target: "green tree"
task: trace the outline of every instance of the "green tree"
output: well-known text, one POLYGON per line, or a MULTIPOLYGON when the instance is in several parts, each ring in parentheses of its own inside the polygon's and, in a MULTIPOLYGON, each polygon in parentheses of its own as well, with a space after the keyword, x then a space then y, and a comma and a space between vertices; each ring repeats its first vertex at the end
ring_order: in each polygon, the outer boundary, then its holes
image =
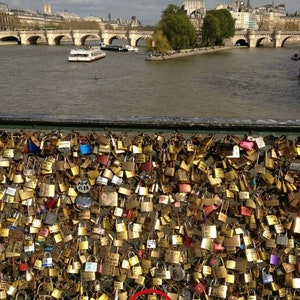
POLYGON ((208 14, 207 14, 204 19, 203 25, 202 28, 202 42, 204 46, 211 46, 216 45, 218 40, 220 36, 220 27, 218 19, 213 16, 214 15, 208 14))
POLYGON ((170 50, 171 50, 170 44, 169 43, 166 37, 164 36, 162 31, 160 30, 156 30, 158 31, 155 31, 152 37, 152 39, 148 38, 146 42, 147 50, 150 51, 152 50, 164 53, 170 50), (154 40, 154 45, 153 43, 154 40))
POLYGON ((213 10, 208 12, 204 20, 203 27, 203 33, 202 38, 204 43, 208 41, 212 42, 214 40, 214 45, 223 45, 225 38, 229 38, 234 36, 235 32, 235 23, 234 19, 231 14, 227 9, 222 9, 220 10, 213 10), (209 37, 208 34, 212 34, 212 37, 209 37))
POLYGON ((162 44, 165 48, 167 40, 170 48, 178 50, 179 49, 191 48, 195 45, 196 35, 196 31, 183 9, 175 5, 170 5, 162 12, 162 17, 160 21, 154 30, 153 39, 155 41, 157 50, 163 52, 165 50, 158 47, 162 44), (163 39, 159 42, 157 38, 163 39))
POLYGON ((178 6, 174 5, 175 4, 170 4, 162 13, 162 18, 172 15, 186 15, 183 9, 178 6))

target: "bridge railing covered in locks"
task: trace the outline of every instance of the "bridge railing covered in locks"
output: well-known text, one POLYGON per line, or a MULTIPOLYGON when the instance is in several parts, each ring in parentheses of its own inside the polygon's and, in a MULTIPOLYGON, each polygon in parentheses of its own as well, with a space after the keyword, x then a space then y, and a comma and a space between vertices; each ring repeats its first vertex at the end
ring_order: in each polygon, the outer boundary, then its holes
MULTIPOLYGON (((297 138, 286 135, 236 135, 192 134, 188 136, 180 133, 134 133, 102 131, 97 132, 23 131, 2 130, 0 136, 0 157, 1 203, 0 256, 1 264, 0 299, 22 299, 27 295, 29 299, 128 299, 141 289, 154 289, 162 291, 172 299, 258 299, 279 297, 285 299, 296 299, 297 291, 300 287, 300 270, 298 240, 300 229, 299 200, 300 144, 297 138)), ((159 299, 159 295, 153 294, 146 299, 159 299)))

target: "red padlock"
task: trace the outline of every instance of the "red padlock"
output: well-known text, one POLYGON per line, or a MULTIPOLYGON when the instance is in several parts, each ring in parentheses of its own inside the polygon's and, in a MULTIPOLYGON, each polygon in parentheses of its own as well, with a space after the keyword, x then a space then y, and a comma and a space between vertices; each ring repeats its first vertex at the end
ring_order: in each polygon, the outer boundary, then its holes
POLYGON ((53 198, 49 199, 45 204, 45 206, 48 210, 53 208, 56 204, 57 203, 57 199, 53 198))
POLYGON ((218 208, 214 205, 208 205, 210 206, 205 206, 203 207, 203 211, 205 215, 208 215, 212 212, 216 210, 218 208))
POLYGON ((152 163, 153 162, 150 161, 142 163, 140 168, 142 172, 143 171, 150 172, 152 171, 152 163))
POLYGON ((194 289, 194 292, 200 295, 201 294, 204 292, 205 292, 205 287, 203 283, 200 282, 196 284, 193 289, 194 289))
POLYGON ((97 163, 99 163, 103 165, 107 166, 109 161, 110 157, 109 155, 101 154, 103 155, 99 155, 97 158, 97 163))
POLYGON ((18 270, 22 272, 25 271, 27 271, 29 268, 29 266, 27 262, 22 262, 24 263, 20 263, 18 266, 18 270))
POLYGON ((251 208, 245 206, 241 206, 240 209, 240 214, 243 216, 251 216, 252 214, 252 212, 251 208))
POLYGON ((186 236, 185 239, 184 244, 186 247, 190 247, 192 243, 192 237, 188 236, 186 236))
POLYGON ((129 209, 127 212, 127 218, 130 219, 133 217, 133 209, 129 209))

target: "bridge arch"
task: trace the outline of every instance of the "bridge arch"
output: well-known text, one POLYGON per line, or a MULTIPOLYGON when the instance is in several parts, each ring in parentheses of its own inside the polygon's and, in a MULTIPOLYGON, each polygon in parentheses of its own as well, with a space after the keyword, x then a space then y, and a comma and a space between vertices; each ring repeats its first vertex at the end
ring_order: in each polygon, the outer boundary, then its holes
POLYGON ((289 41, 298 42, 300 43, 300 33, 299 31, 299 36, 297 37, 290 35, 291 36, 286 36, 283 38, 282 39, 280 42, 281 43, 281 47, 284 47, 289 41))
POLYGON ((113 40, 124 40, 128 41, 129 40, 127 31, 119 30, 101 30, 100 37, 101 42, 102 42, 105 44, 112 44, 113 40))
POLYGON ((37 41, 40 40, 42 42, 46 42, 46 35, 37 33, 29 35, 23 32, 21 32, 20 35, 21 44, 24 45, 30 45, 37 44, 37 41))
POLYGON ((256 41, 256 47, 259 47, 263 45, 262 42, 266 40, 266 41, 273 42, 273 41, 270 37, 266 36, 265 36, 258 38, 256 41))
POLYGON ((5 36, 1 38, 0 37, 0 41, 5 42, 15 42, 19 44, 21 44, 21 42, 19 36, 13 35, 7 35, 9 36, 5 36))
POLYGON ((288 40, 293 39, 289 36, 285 38, 284 38, 281 43, 281 47, 284 47, 285 44, 288 40))
POLYGON ((126 40, 128 39, 126 35, 113 35, 115 36, 111 36, 108 40, 108 44, 112 44, 113 42, 113 40, 126 40))
POLYGON ((248 42, 246 38, 241 38, 235 41, 237 42, 233 43, 238 46, 249 46, 248 42))
POLYGON ((75 46, 80 46, 84 45, 86 40, 90 37, 94 37, 98 40, 100 41, 100 32, 97 30, 72 30, 70 33, 71 37, 72 35, 73 42, 75 46))
POLYGON ((139 40, 143 39, 146 40, 148 38, 152 38, 152 36, 153 32, 145 31, 130 31, 128 34, 128 44, 132 45, 133 46, 137 46, 139 40))
POLYGON ((145 41, 146 44, 147 39, 152 38, 150 37, 141 36, 141 37, 137 39, 134 41, 131 40, 131 45, 135 47, 137 47, 140 41, 145 41))
POLYGON ((94 37, 95 39, 100 40, 100 39, 99 35, 89 34, 88 34, 81 36, 78 41, 74 44, 76 45, 80 45, 79 46, 85 45, 87 39, 91 37, 94 37))

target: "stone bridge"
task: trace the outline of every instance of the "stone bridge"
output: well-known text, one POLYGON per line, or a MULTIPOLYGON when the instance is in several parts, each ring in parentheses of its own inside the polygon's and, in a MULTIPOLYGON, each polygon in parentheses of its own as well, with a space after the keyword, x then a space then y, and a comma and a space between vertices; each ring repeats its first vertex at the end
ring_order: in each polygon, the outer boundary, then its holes
POLYGON ((127 40, 127 43, 132 46, 137 46, 138 40, 144 39, 151 38, 153 31, 125 30, 40 30, 36 31, 0 31, 0 41, 15 41, 19 44, 23 45, 27 45, 41 43, 45 43, 48 45, 60 45, 62 39, 69 40, 76 46, 80 46, 85 44, 85 42, 88 38, 98 40, 106 44, 111 44, 114 39, 122 39, 127 40))
MULTIPOLYGON (((127 43, 132 46, 137 46, 138 41, 142 39, 152 38, 153 31, 125 30, 110 30, 102 29, 100 30, 50 30, 28 31, 0 31, 0 41, 15 41, 19 44, 23 45, 27 45, 39 43, 45 43, 49 45, 59 45, 63 39, 71 41, 76 46, 80 46, 85 44, 85 42, 88 38, 98 40, 106 44, 111 44, 114 39, 118 39, 127 40, 127 43)), ((234 37, 228 40, 228 44, 232 45, 243 42, 247 44, 251 48, 260 46, 264 40, 266 40, 273 43, 274 48, 283 47, 287 40, 294 41, 300 41, 300 31, 260 31, 247 30, 243 31, 236 31, 234 37)))
POLYGON ((267 41, 273 43, 274 48, 284 47, 284 44, 288 41, 300 41, 300 31, 260 31, 247 30, 243 31, 236 31, 234 37, 230 39, 230 44, 233 45, 238 44, 236 43, 246 42, 250 48, 258 47, 261 46, 263 41, 267 41))

